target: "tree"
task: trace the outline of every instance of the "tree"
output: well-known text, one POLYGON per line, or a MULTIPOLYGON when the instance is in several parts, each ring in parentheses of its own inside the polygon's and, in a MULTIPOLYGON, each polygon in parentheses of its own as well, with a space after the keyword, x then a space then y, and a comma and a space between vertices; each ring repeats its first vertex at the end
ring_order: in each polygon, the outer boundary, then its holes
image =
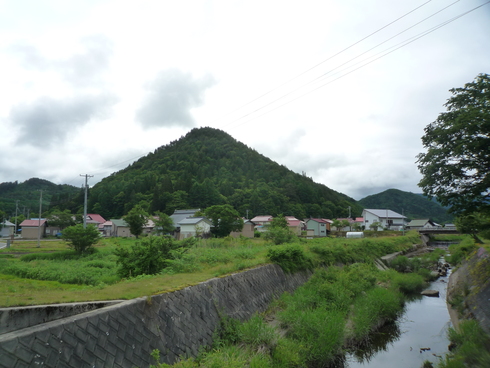
POLYGON ((137 238, 142 234, 143 228, 146 224, 148 220, 149 216, 147 212, 139 205, 135 205, 128 213, 127 215, 123 217, 123 218, 128 225, 132 234, 137 238))
POLYGON ((351 228, 351 222, 350 224, 349 220, 345 219, 341 221, 341 227, 344 228, 349 227, 350 230, 351 228))
POLYGON ((55 226, 60 228, 62 230, 67 227, 75 225, 75 221, 72 214, 71 214, 69 210, 62 211, 58 210, 53 210, 49 216, 47 217, 47 221, 51 226, 55 226))
POLYGON ((62 234, 62 238, 69 243, 68 245, 73 248, 78 253, 82 253, 86 252, 89 248, 96 244, 100 238, 100 234, 98 230, 95 226, 89 224, 84 230, 83 224, 78 224, 76 225, 67 227, 62 234))
POLYGON ((236 231, 241 231, 243 228, 243 221, 238 212, 230 205, 227 204, 223 205, 214 205, 205 209, 204 214, 209 219, 210 219, 213 225, 211 232, 214 236, 219 237, 224 237, 230 235, 231 232, 236 231))
POLYGON ((474 212, 473 213, 462 215, 455 220, 455 224, 459 232, 471 235, 476 243, 483 243, 481 239, 478 236, 479 232, 483 238, 490 238, 490 218, 480 213, 474 212))
POLYGON ((369 226, 370 229, 375 231, 379 230, 377 229, 383 225, 380 222, 376 221, 372 223, 369 226))
POLYGON ((333 219, 331 226, 336 228, 337 231, 339 231, 342 226, 342 224, 340 220, 335 219, 334 221, 333 219))
POLYGON ((288 223, 286 218, 282 214, 273 218, 269 226, 268 227, 268 231, 264 234, 264 238, 268 240, 272 240, 276 245, 290 242, 294 239, 294 235, 289 228, 288 223))
POLYGON ((158 211, 155 213, 158 218, 154 220, 155 226, 155 232, 160 235, 165 234, 172 233, 175 229, 172 218, 166 214, 158 211))
POLYGON ((418 167, 423 176, 419 184, 425 195, 436 198, 442 205, 448 206, 451 213, 460 214, 469 213, 474 211, 485 212, 490 212, 490 157, 489 153, 490 141, 490 76, 486 74, 479 74, 473 82, 467 84, 462 88, 454 88, 449 91, 453 94, 445 104, 447 111, 439 115, 436 121, 428 125, 425 129, 425 134, 422 138, 423 145, 427 152, 419 154, 417 158, 418 167))

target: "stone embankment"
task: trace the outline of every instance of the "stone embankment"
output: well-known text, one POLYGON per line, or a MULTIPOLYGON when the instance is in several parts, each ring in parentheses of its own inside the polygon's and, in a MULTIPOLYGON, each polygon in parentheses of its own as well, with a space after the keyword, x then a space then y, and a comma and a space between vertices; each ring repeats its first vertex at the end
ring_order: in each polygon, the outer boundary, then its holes
POLYGON ((460 319, 476 318, 486 333, 490 335, 490 255, 484 248, 480 248, 473 256, 461 264, 459 268, 453 271, 450 276, 448 284, 447 300, 451 301, 458 298, 463 301, 459 311, 448 306, 453 325, 458 329, 460 319))
POLYGON ((242 320, 248 319, 254 312, 263 312, 272 300, 286 291, 292 292, 308 280, 312 272, 285 274, 278 265, 268 265, 222 278, 215 278, 191 287, 169 293, 101 305, 66 305, 19 308, 14 311, 10 308, 0 309, 2 334, 0 331, 0 368, 41 366, 48 367, 147 367, 153 363, 150 353, 155 349, 160 350, 162 362, 172 364, 181 356, 195 356, 201 347, 211 345, 214 332, 219 325, 221 314, 242 320))

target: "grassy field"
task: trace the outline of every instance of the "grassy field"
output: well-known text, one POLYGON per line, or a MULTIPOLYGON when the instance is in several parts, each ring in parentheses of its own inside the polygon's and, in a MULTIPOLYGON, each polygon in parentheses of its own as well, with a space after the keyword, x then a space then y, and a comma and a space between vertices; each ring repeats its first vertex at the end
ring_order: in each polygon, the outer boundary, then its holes
MULTIPOLYGON (((100 240, 94 253, 84 256, 79 256, 73 253, 65 242, 61 240, 42 241, 38 249, 36 241, 17 241, 8 249, 0 250, 0 306, 5 307, 51 303, 104 300, 128 299, 171 291, 201 282, 214 277, 218 277, 268 263, 267 252, 275 246, 260 239, 236 239, 230 238, 201 240, 171 261, 164 270, 154 276, 144 275, 124 280, 118 274, 117 256, 113 253, 120 247, 130 247, 138 240, 125 238, 109 238, 100 240)), ((331 238, 308 240, 298 239, 295 245, 303 249, 312 266, 323 264, 327 265, 337 263, 353 263, 407 248, 418 241, 417 234, 409 234, 403 237, 392 237, 373 239, 357 239, 331 238)))

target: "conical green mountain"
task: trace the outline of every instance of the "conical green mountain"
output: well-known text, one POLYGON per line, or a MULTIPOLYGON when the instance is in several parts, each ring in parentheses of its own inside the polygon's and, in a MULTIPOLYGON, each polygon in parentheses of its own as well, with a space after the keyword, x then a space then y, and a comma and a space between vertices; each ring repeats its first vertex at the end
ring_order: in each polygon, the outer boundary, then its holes
POLYGON ((230 204, 243 216, 251 218, 256 215, 291 215, 300 218, 314 217, 333 218, 346 216, 350 205, 353 215, 361 215, 362 208, 354 199, 315 182, 308 177, 295 173, 283 166, 278 164, 236 140, 223 131, 207 127, 193 129, 185 136, 155 150, 126 168, 107 177, 93 187, 89 195, 89 211, 100 214, 106 218, 115 218, 124 215, 136 204, 141 204, 151 213, 161 211, 171 215, 175 209, 194 208, 203 208, 218 204, 230 204))
POLYGON ((357 202, 366 208, 381 209, 387 208, 399 213, 402 213, 410 219, 431 219, 436 222, 442 224, 454 221, 452 215, 448 214, 447 210, 435 201, 431 201, 425 196, 395 189, 389 189, 377 194, 368 196, 357 202))

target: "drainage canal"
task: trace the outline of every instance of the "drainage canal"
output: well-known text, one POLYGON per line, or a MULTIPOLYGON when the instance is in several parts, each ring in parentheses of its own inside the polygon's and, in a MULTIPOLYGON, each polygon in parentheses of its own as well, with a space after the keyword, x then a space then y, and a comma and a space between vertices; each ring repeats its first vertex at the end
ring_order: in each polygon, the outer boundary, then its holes
POLYGON ((439 297, 418 296, 413 300, 407 302, 403 315, 394 323, 385 327, 373 336, 370 344, 347 355, 344 362, 343 368, 373 367, 380 368, 408 368, 421 367, 426 360, 431 362, 436 366, 440 359, 447 355, 449 342, 447 336, 448 329, 451 325, 450 318, 446 303, 446 295, 448 276, 441 277, 429 285, 428 289, 439 291, 439 297))

